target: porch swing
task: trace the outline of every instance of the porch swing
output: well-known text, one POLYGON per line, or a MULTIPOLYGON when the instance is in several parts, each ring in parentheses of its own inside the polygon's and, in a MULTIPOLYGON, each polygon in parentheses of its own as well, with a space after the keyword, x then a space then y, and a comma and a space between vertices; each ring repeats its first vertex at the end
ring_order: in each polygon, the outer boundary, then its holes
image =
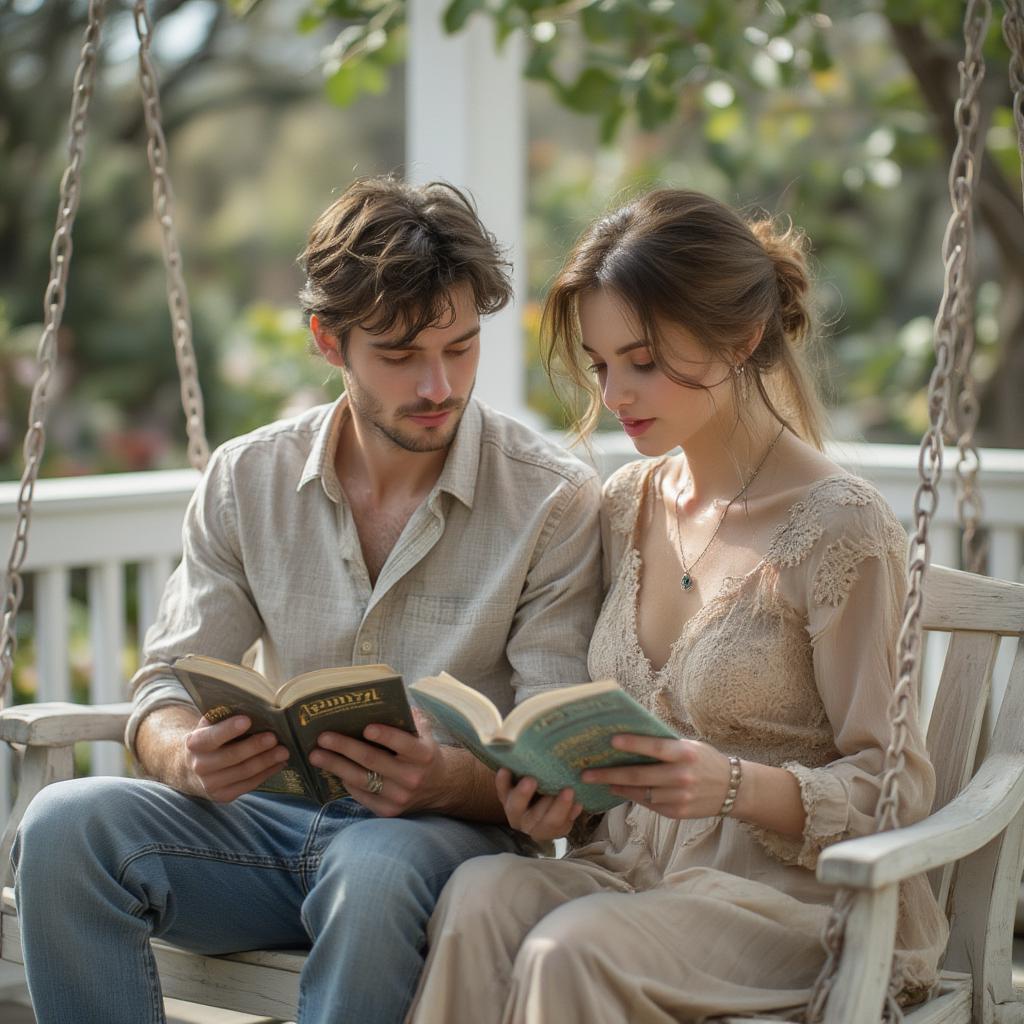
MULTIPOLYGON (((981 156, 979 92, 984 70, 982 45, 991 16, 990 0, 969 0, 964 25, 965 49, 956 114, 957 141, 948 180, 953 209, 943 244, 944 290, 935 323, 936 365, 929 384, 930 425, 921 443, 908 566, 908 591, 898 646, 898 680, 890 707, 891 729, 873 835, 831 845, 820 857, 817 875, 838 891, 825 938, 827 958, 803 1020, 831 1024, 866 1024, 884 1017, 916 1024, 1024 1024, 1024 990, 1014 989, 1011 959, 1013 926, 1024 851, 1024 586, 930 564, 929 532, 937 504, 945 432, 955 428, 959 450, 957 510, 963 530, 964 564, 979 572, 984 556, 978 531, 981 503, 974 483, 979 461, 972 434, 978 413, 970 370, 973 341, 970 267, 973 195, 981 156), (900 880, 926 872, 952 927, 939 986, 929 1001, 902 1012, 889 989, 900 880), (917 691, 924 630, 950 635, 926 740, 936 762, 937 790, 933 813, 922 822, 900 828, 897 813, 907 710, 917 691), (997 650, 1004 637, 1017 638, 1016 653, 992 735, 980 752, 983 722, 997 650)), ((0 845, 0 961, 22 963, 17 911, 10 879, 9 852, 25 807, 44 785, 73 775, 72 750, 77 741, 121 740, 129 705, 85 706, 50 702, 2 708, 12 681, 15 633, 33 492, 45 444, 45 418, 71 253, 71 230, 78 203, 81 161, 104 0, 90 0, 88 23, 73 93, 68 169, 63 177, 39 353, 40 375, 33 390, 15 535, 4 581, 0 646, 0 736, 20 757, 20 790, 0 845)), ((295 1019, 303 953, 270 950, 201 957, 154 939, 153 947, 165 996, 283 1020, 295 1019)), ((152 25, 143 0, 133 3, 156 211, 161 226, 174 340, 193 467, 202 470, 208 454, 172 202, 155 76, 148 56, 152 25)), ((1002 29, 1011 53, 1010 75, 1020 150, 1024 159, 1024 0, 1007 0, 1002 29)))

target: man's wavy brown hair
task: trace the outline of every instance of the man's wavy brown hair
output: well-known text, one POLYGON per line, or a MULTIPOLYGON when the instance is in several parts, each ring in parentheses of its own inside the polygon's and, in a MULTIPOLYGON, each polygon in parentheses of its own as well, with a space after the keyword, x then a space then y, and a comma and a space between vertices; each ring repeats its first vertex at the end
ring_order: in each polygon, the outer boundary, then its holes
POLYGON ((299 261, 307 276, 299 296, 307 321, 314 313, 326 329, 338 337, 344 353, 350 329, 358 325, 377 335, 399 328, 408 342, 426 327, 450 325, 456 315, 450 291, 467 283, 472 289, 477 312, 484 316, 502 309, 513 296, 509 276, 511 266, 497 240, 482 224, 471 200, 456 187, 440 181, 413 187, 388 176, 357 179, 314 223, 299 261))

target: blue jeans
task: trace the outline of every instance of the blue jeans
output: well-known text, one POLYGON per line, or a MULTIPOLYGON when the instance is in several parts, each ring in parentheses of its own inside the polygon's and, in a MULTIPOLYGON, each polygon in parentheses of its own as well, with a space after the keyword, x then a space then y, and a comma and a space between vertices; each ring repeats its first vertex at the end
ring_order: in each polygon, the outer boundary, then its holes
POLYGON ((408 1008, 423 964, 426 925, 445 881, 461 862, 476 856, 518 849, 509 829, 429 815, 390 819, 378 818, 350 798, 320 808, 306 800, 252 793, 224 805, 186 796, 159 783, 96 777, 59 783, 45 788, 27 809, 13 852, 19 913, 30 994, 39 1024, 157 1024, 165 1022, 160 986, 148 940, 154 936, 195 952, 211 954, 259 948, 312 948, 300 977, 299 1022, 307 1024, 399 1024, 408 1008))

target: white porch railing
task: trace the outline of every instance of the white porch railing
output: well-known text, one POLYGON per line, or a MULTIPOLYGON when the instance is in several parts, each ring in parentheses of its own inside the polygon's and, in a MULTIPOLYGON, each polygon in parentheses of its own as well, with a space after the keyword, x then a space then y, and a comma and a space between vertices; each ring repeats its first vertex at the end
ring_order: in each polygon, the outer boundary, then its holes
MULTIPOLYGON (((184 510, 197 480, 195 471, 183 470, 42 481, 37 485, 25 572, 34 584, 34 633, 37 655, 36 700, 67 700, 70 696, 70 585, 73 570, 85 571, 90 644, 88 701, 98 703, 126 700, 127 675, 121 660, 129 639, 126 605, 126 568, 138 566, 137 636, 130 643, 139 642, 154 618, 161 590, 180 551, 180 528, 184 510)), ((985 500, 985 519, 990 532, 990 570, 993 575, 1020 580, 1024 556, 1024 451, 986 450, 982 452, 982 484, 985 500)), ((840 445, 831 454, 845 466, 873 481, 905 522, 909 519, 917 478, 917 447, 890 445, 840 445)), ((955 523, 952 475, 947 472, 933 534, 933 561, 959 566, 959 538, 955 523)), ((601 435, 594 444, 594 459, 604 476, 636 455, 627 438, 601 435)), ((6 561, 15 521, 17 484, 0 482, 0 552, 6 561)), ((92 767, 93 774, 121 774, 126 770, 123 752, 116 744, 94 744, 92 767)), ((11 778, 10 751, 0 749, 0 827, 9 810, 11 778)), ((1010 652, 1003 650, 996 670, 995 705, 1002 697, 1001 681, 1008 673, 1010 652)), ((927 657, 923 690, 927 707, 933 687, 927 668, 942 661, 927 657)))

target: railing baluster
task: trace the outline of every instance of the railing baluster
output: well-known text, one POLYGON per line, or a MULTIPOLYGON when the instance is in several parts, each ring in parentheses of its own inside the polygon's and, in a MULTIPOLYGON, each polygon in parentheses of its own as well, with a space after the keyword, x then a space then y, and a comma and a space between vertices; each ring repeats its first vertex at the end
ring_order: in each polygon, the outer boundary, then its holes
POLYGON ((171 572, 172 567, 170 558, 166 556, 158 556, 140 563, 138 578, 138 630, 140 651, 143 646, 146 632, 155 620, 164 586, 171 572))
MULTIPOLYGON (((950 640, 949 633, 931 632, 925 638, 923 666, 920 687, 921 718, 926 728, 938 687, 950 640)), ((934 524, 931 533, 931 562, 955 568, 959 568, 960 550, 958 531, 955 526, 948 524, 934 524)))
MULTIPOLYGON (((90 702, 96 704, 124 701, 127 687, 122 677, 122 656, 125 640, 124 566, 118 561, 105 561, 99 565, 90 567, 88 573, 89 614, 92 663, 90 702)), ((92 743, 92 775, 122 775, 126 772, 123 750, 115 743, 92 743)))
POLYGON ((42 701, 64 701, 70 699, 69 640, 69 570, 62 566, 38 571, 35 575, 35 605, 36 621, 35 636, 39 682, 36 699, 42 701))

